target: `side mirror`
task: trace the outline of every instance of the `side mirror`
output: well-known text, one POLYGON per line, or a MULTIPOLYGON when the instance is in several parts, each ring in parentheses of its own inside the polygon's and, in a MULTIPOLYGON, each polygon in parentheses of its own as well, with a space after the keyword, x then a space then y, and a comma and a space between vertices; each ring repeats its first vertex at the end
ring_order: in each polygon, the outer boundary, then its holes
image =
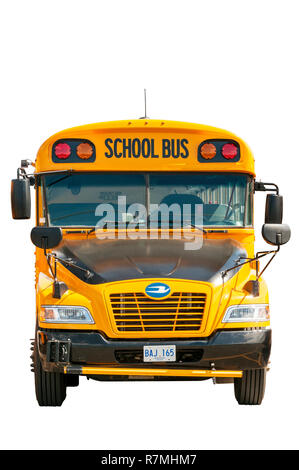
POLYGON ((266 242, 272 245, 279 246, 284 244, 288 242, 291 235, 291 231, 289 226, 285 224, 282 224, 283 210, 283 196, 276 194, 268 194, 266 199, 265 218, 265 223, 262 228, 262 236, 266 242))
POLYGON ((31 213, 30 185, 30 180, 26 178, 21 178, 19 179, 13 179, 11 182, 11 201, 12 215, 13 219, 30 219, 31 213))
POLYGON ((279 246, 284 244, 288 242, 290 238, 291 234, 291 231, 289 226, 285 224, 264 224, 262 228, 262 235, 263 237, 266 242, 272 245, 279 246))
POLYGON ((53 248, 59 245, 62 239, 62 232, 61 228, 57 227, 51 227, 37 226, 32 229, 31 234, 31 240, 33 244, 39 248, 43 248, 44 250, 53 248))
POLYGON ((283 211, 283 198, 281 195, 273 194, 268 194, 266 199, 265 218, 265 224, 280 224, 282 223, 283 211))

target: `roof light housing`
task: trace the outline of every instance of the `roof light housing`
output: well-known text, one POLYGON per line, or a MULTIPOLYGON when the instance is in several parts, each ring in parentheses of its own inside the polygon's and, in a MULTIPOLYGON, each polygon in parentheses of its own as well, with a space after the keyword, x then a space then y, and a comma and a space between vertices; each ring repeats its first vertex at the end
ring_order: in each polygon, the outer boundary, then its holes
POLYGON ((234 163, 240 161, 240 146, 238 142, 233 140, 223 139, 211 139, 203 141, 199 146, 198 149, 198 163, 234 163))
POLYGON ((55 163, 78 163, 91 162, 95 161, 96 157, 96 152, 95 145, 90 141, 86 139, 60 139, 53 144, 52 149, 52 161, 55 163))

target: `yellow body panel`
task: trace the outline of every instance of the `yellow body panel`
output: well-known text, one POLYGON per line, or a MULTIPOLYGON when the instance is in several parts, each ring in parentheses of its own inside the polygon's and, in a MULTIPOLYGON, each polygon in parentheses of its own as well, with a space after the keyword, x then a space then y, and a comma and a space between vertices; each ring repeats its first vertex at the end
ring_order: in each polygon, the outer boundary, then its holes
POLYGON ((36 162, 36 172, 71 169, 78 171, 122 171, 126 172, 139 171, 207 171, 244 172, 254 175, 254 160, 250 149, 245 142, 230 132, 209 126, 171 121, 149 120, 132 120, 130 121, 118 121, 81 126, 65 130, 52 136, 40 147, 36 162), (96 147, 96 161, 88 163, 86 161, 73 163, 64 162, 56 163, 52 161, 52 146, 58 139, 74 139, 89 139, 96 147), (221 139, 234 139, 239 143, 241 157, 239 162, 230 162, 218 163, 208 162, 199 164, 197 160, 197 148, 200 143, 208 139, 221 139), (104 139, 116 137, 120 139, 149 138, 155 138, 155 158, 132 157, 108 158, 104 155, 107 150, 104 139), (161 145, 162 139, 188 139, 189 158, 162 158, 161 145))
MULTIPOLYGON (((118 121, 77 127, 60 132, 49 138, 40 148, 36 160, 36 173, 69 169, 77 171, 121 171, 125 172, 140 171, 240 172, 254 176, 254 160, 250 149, 240 138, 226 131, 208 126, 170 121, 146 120, 118 121), (154 138, 156 143, 155 150, 158 158, 105 158, 105 139, 116 137, 121 139, 132 138, 154 138), (57 163, 52 161, 52 146, 58 139, 89 139, 96 147, 96 158, 95 162, 57 163), (233 139, 240 144, 240 158, 239 162, 197 163, 197 146, 206 139, 233 139), (189 158, 161 158, 161 143, 164 138, 186 139, 188 143, 189 158)), ((124 338, 166 338, 207 337, 217 329, 267 327, 270 322, 258 323, 222 323, 224 312, 229 305, 242 304, 268 304, 268 292, 264 281, 260 279, 260 296, 254 297, 243 288, 249 280, 255 279, 255 267, 249 263, 242 267, 237 274, 227 281, 216 284, 176 279, 166 279, 173 291, 203 293, 207 296, 201 327, 198 331, 132 331, 118 331, 109 298, 109 294, 124 292, 130 293, 144 291, 145 286, 152 281, 165 281, 165 279, 139 279, 94 285, 83 282, 58 262, 57 267, 57 278, 67 284, 68 289, 60 299, 53 299, 52 294, 52 277, 42 250, 36 249, 37 302, 38 322, 41 328, 83 330, 98 330, 111 339, 124 338), (40 320, 39 314, 41 305, 80 305, 89 309, 94 319, 94 324, 79 325, 47 323, 40 320)), ((250 227, 244 228, 227 228, 226 233, 208 233, 204 236, 210 239, 232 239, 240 243, 246 250, 248 257, 254 257, 254 229, 250 227)), ((73 234, 63 230, 64 238, 78 238, 78 234, 73 234)), ((42 218, 41 201, 39 201, 38 223, 42 218)), ((87 232, 80 235, 83 239, 88 236, 87 232)), ((94 374, 103 372, 84 372, 94 374)))

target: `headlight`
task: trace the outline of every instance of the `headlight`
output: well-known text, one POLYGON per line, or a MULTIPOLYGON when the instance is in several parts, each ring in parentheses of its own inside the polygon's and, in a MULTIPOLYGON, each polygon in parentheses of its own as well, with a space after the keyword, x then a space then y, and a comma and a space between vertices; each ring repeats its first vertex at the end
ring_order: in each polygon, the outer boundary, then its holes
POLYGON ((231 322, 265 322, 270 319, 269 308, 268 304, 256 304, 254 305, 235 305, 231 306, 227 309, 222 321, 222 323, 231 322))
POLYGON ((52 306, 42 306, 40 313, 40 319, 42 322, 57 323, 63 323, 86 324, 94 324, 94 321, 88 309, 84 307, 76 306, 52 306))

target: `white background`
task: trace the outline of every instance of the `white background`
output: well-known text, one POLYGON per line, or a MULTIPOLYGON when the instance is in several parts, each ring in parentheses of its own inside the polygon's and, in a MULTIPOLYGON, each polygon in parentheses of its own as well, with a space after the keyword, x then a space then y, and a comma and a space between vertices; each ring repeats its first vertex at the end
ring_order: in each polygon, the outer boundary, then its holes
MULTIPOLYGON (((1 364, 0 408, 1 448, 10 449, 180 449, 298 449, 298 316, 298 166, 299 150, 298 127, 299 106, 298 39, 298 2, 269 0, 155 1, 30 0, 22 1, 2 2, 0 35, 1 53, 0 93, 2 182, 1 187, 1 308, 0 358, 1 364), (34 258, 29 236, 34 221, 12 221, 10 211, 10 179, 15 177, 21 157, 34 159, 39 146, 50 135, 67 127, 100 121, 137 118, 143 115, 143 87, 148 89, 148 115, 153 118, 196 122, 229 129, 248 142, 255 154, 257 176, 263 180, 278 183, 285 200, 284 221, 292 226, 292 241, 284 247, 265 275, 269 286, 273 333, 272 366, 267 378, 266 394, 262 406, 241 408, 234 399, 232 384, 214 386, 212 382, 128 383, 99 383, 82 379, 79 388, 69 389, 67 399, 61 408, 39 408, 35 400, 33 378, 29 368, 29 341, 34 331, 35 300, 34 295, 34 258)), ((263 220, 265 193, 256 196, 256 249, 268 249, 259 234, 263 220)))

